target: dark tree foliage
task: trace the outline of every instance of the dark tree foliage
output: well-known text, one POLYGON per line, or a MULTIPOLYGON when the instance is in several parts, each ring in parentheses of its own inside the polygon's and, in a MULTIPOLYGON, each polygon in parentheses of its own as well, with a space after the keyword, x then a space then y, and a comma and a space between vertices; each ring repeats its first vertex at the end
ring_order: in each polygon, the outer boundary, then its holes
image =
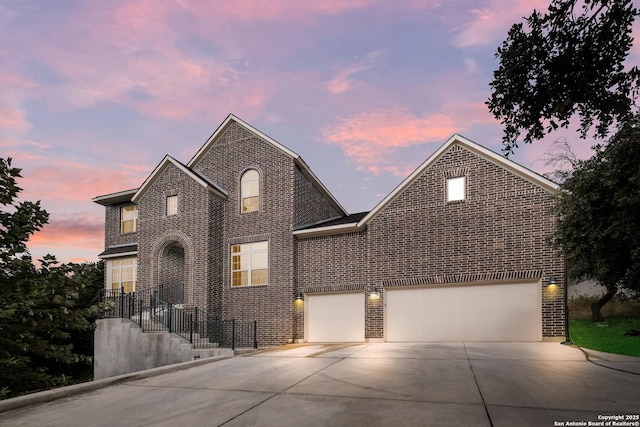
MULTIPOLYGON (((104 262, 100 261, 95 263, 71 264, 67 264, 71 271, 69 276, 78 286, 78 298, 76 302, 76 307, 80 309, 84 310, 85 316, 91 327, 74 333, 71 337, 74 351, 78 354, 88 358, 87 362, 92 362, 94 353, 94 339, 95 321, 104 315, 105 308, 104 303, 100 303, 100 291, 104 289, 104 262)), ((69 374, 73 380, 91 380, 93 377, 93 363, 79 363, 69 367, 69 374)))
POLYGON ((39 202, 15 202, 22 189, 17 186, 16 178, 20 178, 20 169, 12 167, 12 159, 0 159, 0 279, 11 276, 14 269, 20 270, 22 262, 20 256, 28 253, 26 243, 31 235, 42 228, 47 222, 49 217, 48 213, 42 209, 39 202))
POLYGON ((518 140, 522 135, 524 143, 530 143, 560 127, 567 127, 574 113, 580 117, 580 134, 585 139, 593 127, 594 138, 606 138, 611 128, 627 121, 633 113, 640 84, 640 72, 637 67, 625 69, 624 62, 633 41, 631 34, 633 21, 639 13, 631 0, 553 0, 547 13, 543 14, 535 10, 526 20, 526 26, 522 23, 514 24, 496 54, 500 64, 491 83, 492 94, 487 104, 489 109, 504 126, 503 140, 505 155, 511 153, 518 145, 518 140))
POLYGON ((596 147, 597 152, 591 159, 577 162, 571 177, 563 184, 557 203, 558 225, 554 238, 555 244, 561 248, 573 275, 596 280, 607 288, 607 293, 592 305, 593 321, 602 321, 600 310, 620 289, 640 291, 640 118, 636 117, 623 126, 604 147, 596 147))
POLYGON ((0 159, 0 399, 28 392, 40 390, 71 383, 70 375, 78 374, 85 376, 90 372, 92 353, 90 332, 93 328, 93 322, 99 314, 99 307, 93 299, 102 278, 96 279, 101 272, 99 266, 91 265, 58 264, 53 256, 46 256, 37 268, 33 263, 26 246, 29 237, 48 222, 48 213, 40 207, 40 202, 16 201, 20 191, 16 181, 20 176, 20 170, 11 166, 11 159, 0 159))

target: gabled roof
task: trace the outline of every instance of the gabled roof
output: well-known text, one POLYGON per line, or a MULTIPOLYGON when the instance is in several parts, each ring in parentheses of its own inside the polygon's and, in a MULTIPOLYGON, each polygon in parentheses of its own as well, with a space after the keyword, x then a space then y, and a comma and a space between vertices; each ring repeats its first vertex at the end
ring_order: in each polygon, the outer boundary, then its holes
POLYGON ((103 206, 107 206, 130 202, 132 197, 138 190, 138 188, 99 196, 93 198, 92 201, 103 206))
POLYGON ((480 145, 458 134, 454 134, 445 143, 402 182, 371 211, 362 218, 348 223, 341 223, 337 225, 316 226, 294 231, 293 234, 301 238, 332 234, 337 234, 361 231, 369 223, 385 208, 389 205, 406 189, 410 186, 421 176, 423 172, 434 164, 454 145, 458 145, 472 152, 482 158, 517 175, 526 180, 554 194, 559 191, 559 187, 556 183, 480 145))
POLYGON ((187 167, 192 168, 201 160, 210 148, 227 129, 233 121, 243 127, 247 130, 268 143, 286 155, 294 160, 303 173, 310 181, 327 199, 342 215, 348 215, 344 208, 315 175, 300 156, 252 126, 230 113, 223 122, 209 138, 200 149, 188 163, 187 167))
POLYGON ((164 158, 144 182, 130 200, 137 204, 138 202, 151 185, 162 173, 168 166, 173 165, 202 186, 222 198, 227 198, 228 192, 205 177, 189 168, 167 154, 164 158))

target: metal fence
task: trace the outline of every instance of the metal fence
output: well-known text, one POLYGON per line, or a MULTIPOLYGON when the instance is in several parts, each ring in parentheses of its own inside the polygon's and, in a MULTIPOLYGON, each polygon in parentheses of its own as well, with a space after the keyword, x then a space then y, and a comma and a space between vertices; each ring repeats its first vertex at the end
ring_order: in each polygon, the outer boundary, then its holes
POLYGON ((225 320, 202 309, 176 307, 173 303, 164 301, 163 296, 176 297, 174 292, 169 293, 166 288, 159 286, 155 288, 132 293, 125 293, 124 290, 104 290, 101 294, 101 301, 108 303, 109 310, 105 312, 103 318, 122 318, 129 319, 141 327, 142 331, 166 331, 177 334, 190 342, 194 348, 225 347, 233 349, 243 347, 250 347, 257 348, 257 321, 239 321, 235 319, 225 320))

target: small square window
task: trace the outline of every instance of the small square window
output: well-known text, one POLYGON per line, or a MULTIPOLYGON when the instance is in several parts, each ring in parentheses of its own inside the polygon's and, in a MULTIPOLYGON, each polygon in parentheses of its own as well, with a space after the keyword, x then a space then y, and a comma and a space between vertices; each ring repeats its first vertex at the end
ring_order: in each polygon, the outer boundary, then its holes
POLYGON ((460 177, 451 178, 447 179, 447 200, 448 202, 465 200, 465 177, 464 176, 460 177))
POLYGON ((172 196, 168 196, 166 199, 166 215, 168 216, 177 215, 178 209, 178 197, 179 196, 176 195, 172 196))

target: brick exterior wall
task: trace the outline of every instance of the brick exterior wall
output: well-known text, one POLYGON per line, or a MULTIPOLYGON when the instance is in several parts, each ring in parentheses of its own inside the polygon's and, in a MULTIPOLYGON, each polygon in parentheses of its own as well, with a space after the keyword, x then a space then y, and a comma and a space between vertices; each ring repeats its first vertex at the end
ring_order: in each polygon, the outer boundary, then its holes
MULTIPOLYGON (((549 246, 546 239, 553 232, 554 222, 553 206, 554 196, 546 190, 458 145, 454 145, 373 218, 364 232, 359 233, 298 239, 298 277, 304 292, 334 292, 365 287, 365 338, 380 338, 384 336, 383 306, 384 291, 380 300, 369 300, 368 287, 375 285, 380 289, 403 286, 421 286, 463 283, 539 281, 542 289, 542 337, 556 337, 564 335, 564 263, 559 253, 549 246), (446 202, 446 179, 457 176, 466 176, 466 197, 464 201, 446 202), (555 276, 559 285, 555 288, 546 287, 550 275, 555 276)), ((298 325, 298 334, 302 336, 303 326, 298 325)))
POLYGON ((178 280, 168 269, 175 260, 166 251, 173 246, 180 246, 184 252, 183 280, 184 284, 184 301, 186 306, 196 306, 207 309, 209 274, 209 240, 210 218, 222 213, 213 209, 210 191, 185 173, 170 163, 151 184, 139 201, 138 283, 138 288, 142 289, 173 280, 178 280), (172 195, 178 195, 178 214, 166 216, 166 197, 172 195))
POLYGON ((554 218, 552 210, 553 197, 549 192, 458 146, 454 146, 374 219, 369 226, 373 265, 371 270, 372 280, 379 282, 400 277, 448 276, 458 274, 509 272, 537 269, 560 274, 562 270, 561 260, 544 240, 553 232, 554 218), (466 201, 447 203, 445 191, 447 176, 465 174, 467 187, 466 201))
POLYGON ((293 157, 232 120, 198 158, 192 169, 228 192, 227 199, 215 194, 171 163, 156 176, 139 200, 139 232, 120 235, 120 206, 106 206, 105 247, 138 243, 138 290, 164 281, 177 282, 182 275, 185 285, 185 304, 206 309, 226 319, 257 320, 259 346, 278 345, 304 336, 304 309, 293 301, 294 292, 314 293, 364 290, 365 338, 384 338, 384 291, 378 301, 368 299, 370 287, 426 286, 447 283, 540 281, 542 288, 542 332, 544 337, 562 336, 564 332, 564 265, 561 257, 545 241, 554 228, 553 195, 540 187, 455 144, 409 185, 360 232, 303 238, 295 238, 292 231, 298 227, 338 217, 340 213, 302 171, 293 157), (231 288, 231 245, 259 241, 269 241, 269 277, 267 285, 231 288), (241 213, 240 178, 249 169, 257 170, 260 177, 260 204, 257 212, 241 213), (446 178, 466 176, 466 197, 464 201, 446 203, 446 178), (178 214, 172 217, 164 214, 168 195, 178 195, 178 214), (544 285, 552 274, 560 286, 553 290, 544 285))
POLYGON ((209 194, 209 198, 210 210, 212 214, 209 218, 209 234, 208 238, 209 244, 209 255, 208 260, 209 270, 209 274, 207 307, 211 313, 222 314, 223 290, 222 286, 224 270, 222 262, 225 250, 224 243, 224 234, 225 224, 224 211, 227 201, 220 198, 213 194, 209 194))
POLYGON ((370 280, 381 287, 404 285, 397 279, 410 278, 409 285, 426 284, 433 282, 471 282, 524 279, 542 279, 542 337, 562 336, 564 332, 563 259, 546 241, 554 229, 555 219, 553 211, 554 196, 546 190, 458 145, 454 145, 377 216, 369 223, 370 280), (466 176, 466 200, 459 202, 446 202, 446 179, 455 176, 466 176), (553 274, 562 285, 551 293, 546 285, 546 280, 553 274))
POLYGON ((341 213, 333 206, 326 199, 303 173, 297 165, 294 171, 294 195, 293 226, 298 227, 304 225, 313 224, 320 221, 341 216, 341 213))
MULTIPOLYGON (((368 255, 368 236, 366 232, 359 232, 298 239, 297 244, 297 274, 299 291, 306 293, 341 292, 367 289, 369 284, 368 279, 369 262, 368 255)), ((304 337, 304 313, 298 313, 296 329, 297 336, 300 338, 304 337)), ((365 299, 362 304, 366 304, 365 299)), ((365 310, 365 314, 369 312, 365 310)))
MULTIPOLYGON (((159 276, 163 285, 170 287, 170 289, 178 289, 184 286, 185 282, 185 249, 177 243, 171 244, 171 243, 164 247, 159 256, 161 260, 159 264, 159 276)), ((183 302, 183 301, 174 300, 170 302, 177 303, 183 302)))
POLYGON ((124 245, 137 243, 138 239, 138 232, 121 234, 121 215, 120 210, 122 206, 130 205, 132 203, 127 203, 125 204, 121 204, 114 206, 105 206, 105 248, 108 248, 112 246, 124 245))
POLYGON ((210 306, 219 309, 223 318, 258 321, 258 342, 262 345, 274 345, 289 342, 294 336, 295 311, 293 305, 293 298, 296 288, 294 256, 295 251, 294 238, 291 231, 297 222, 316 221, 337 216, 337 212, 300 171, 293 158, 236 123, 232 123, 192 168, 229 192, 229 198, 223 204, 223 221, 217 225, 217 239, 215 251, 219 251, 221 257, 217 259, 210 258, 210 265, 220 273, 209 282, 210 306), (265 240, 269 242, 269 280, 266 286, 231 287, 230 260, 230 245, 265 240), (247 169, 256 169, 260 176, 260 203, 258 212, 241 213, 240 178, 247 169))

